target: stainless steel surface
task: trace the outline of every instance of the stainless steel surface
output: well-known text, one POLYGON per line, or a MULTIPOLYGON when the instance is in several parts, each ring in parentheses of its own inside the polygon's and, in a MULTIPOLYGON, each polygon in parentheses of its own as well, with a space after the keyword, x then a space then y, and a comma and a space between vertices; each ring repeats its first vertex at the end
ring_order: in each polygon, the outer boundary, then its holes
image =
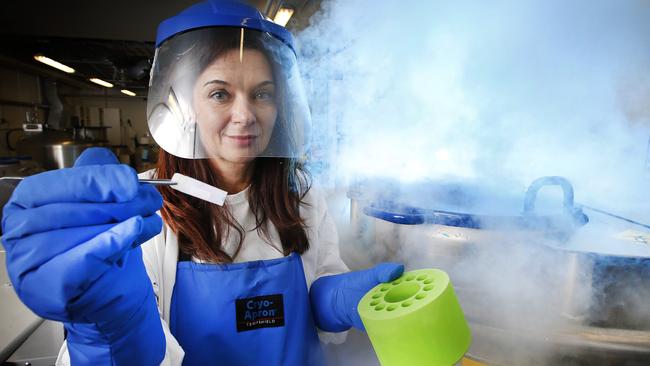
POLYGON ((94 143, 82 143, 71 141, 66 141, 56 144, 51 144, 44 147, 45 151, 43 164, 46 169, 59 169, 72 167, 77 159, 85 149, 95 146, 101 146, 94 143))
POLYGON ((0 361, 6 360, 29 336, 44 320, 34 314, 20 301, 11 284, 5 267, 6 259, 6 254, 4 250, 0 250, 0 323, 2 326, 0 330, 0 361))
POLYGON ((85 148, 96 146, 104 146, 104 142, 90 142, 73 140, 72 132, 55 130, 44 130, 44 132, 29 134, 23 137, 17 144, 16 148, 18 155, 25 156, 30 156, 34 160, 41 164, 47 170, 71 167, 76 159, 85 148))
MULTIPOLYGON (((169 186, 176 185, 177 183, 169 179, 139 179, 140 184, 141 183, 145 183, 154 185, 169 186)), ((25 178, 23 177, 0 177, 0 180, 7 180, 9 181, 22 180, 25 178)))
POLYGON ((595 365, 647 365, 650 360, 650 332, 575 326, 551 334, 542 329, 510 329, 499 326, 470 322, 470 326, 473 336, 473 342, 468 354, 487 361, 491 365, 595 365))
POLYGON ((350 197, 350 225, 358 237, 369 250, 368 253, 375 261, 404 260, 411 258, 418 262, 417 258, 421 259, 424 266, 430 258, 435 258, 435 265, 442 269, 449 270, 460 259, 467 257, 468 253, 475 253, 479 251, 508 251, 508 243, 533 241, 539 243, 550 241, 539 231, 522 230, 478 229, 433 224, 417 225, 401 225, 368 216, 361 210, 370 203, 360 199, 350 197))
POLYGON ((178 184, 169 179, 139 179, 139 182, 144 183, 155 185, 170 186, 178 184))
POLYGON ((591 223, 583 228, 570 240, 562 245, 555 245, 552 249, 558 253, 556 263, 557 268, 563 272, 562 280, 565 302, 565 313, 576 319, 582 319, 585 324, 597 325, 602 327, 644 330, 650 332, 650 257, 650 230, 635 223, 602 213, 590 212, 591 223))
POLYGON ((63 342, 64 329, 62 323, 46 320, 41 324, 6 361, 11 365, 51 366, 55 364, 60 348, 63 342))

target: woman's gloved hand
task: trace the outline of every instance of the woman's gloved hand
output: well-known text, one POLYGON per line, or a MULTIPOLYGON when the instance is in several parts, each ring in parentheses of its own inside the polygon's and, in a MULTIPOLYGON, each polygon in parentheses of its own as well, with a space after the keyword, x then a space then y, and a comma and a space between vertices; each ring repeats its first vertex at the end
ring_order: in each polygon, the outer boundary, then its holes
POLYGON ((318 328, 330 332, 338 332, 347 330, 352 326, 361 330, 365 329, 358 313, 357 306, 361 299, 367 292, 380 283, 389 282, 401 276, 404 270, 404 265, 392 263, 381 263, 375 267, 365 270, 320 277, 313 283, 310 289, 310 297, 313 314, 318 328))
POLYGON ((162 220, 156 213, 162 205, 162 198, 153 186, 139 183, 136 172, 128 166, 121 165, 108 149, 92 148, 83 152, 73 168, 50 171, 25 178, 16 188, 10 200, 4 208, 2 241, 7 253, 7 269, 16 293, 29 308, 41 317, 64 322, 68 333, 68 347, 73 364, 138 364, 151 365, 160 363, 165 353, 165 340, 151 284, 145 270, 139 245, 160 232, 162 227, 162 220))

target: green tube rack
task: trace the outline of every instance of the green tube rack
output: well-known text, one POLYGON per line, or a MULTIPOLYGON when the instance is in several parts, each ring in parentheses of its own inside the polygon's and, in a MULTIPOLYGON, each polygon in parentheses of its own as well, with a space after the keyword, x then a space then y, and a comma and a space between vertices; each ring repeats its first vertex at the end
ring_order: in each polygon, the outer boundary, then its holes
POLYGON ((420 365, 435 366, 449 366, 458 362, 467 351, 471 342, 471 333, 455 294, 448 275, 443 271, 435 269, 422 269, 404 273, 401 277, 391 282, 378 285, 365 294, 358 306, 358 311, 377 356, 382 366, 420 365))

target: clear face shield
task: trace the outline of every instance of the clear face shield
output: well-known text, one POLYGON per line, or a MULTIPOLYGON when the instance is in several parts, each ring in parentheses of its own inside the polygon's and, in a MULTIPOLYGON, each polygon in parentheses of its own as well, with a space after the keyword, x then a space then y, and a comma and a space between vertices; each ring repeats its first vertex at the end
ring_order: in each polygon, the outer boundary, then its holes
POLYGON ((235 162, 245 162, 257 157, 284 157, 301 158, 306 148, 307 137, 311 123, 309 111, 294 53, 287 45, 269 34, 254 30, 231 27, 213 27, 194 30, 176 35, 157 47, 152 70, 147 107, 148 125, 153 138, 165 151, 178 157, 195 159, 210 158, 220 158, 235 162))

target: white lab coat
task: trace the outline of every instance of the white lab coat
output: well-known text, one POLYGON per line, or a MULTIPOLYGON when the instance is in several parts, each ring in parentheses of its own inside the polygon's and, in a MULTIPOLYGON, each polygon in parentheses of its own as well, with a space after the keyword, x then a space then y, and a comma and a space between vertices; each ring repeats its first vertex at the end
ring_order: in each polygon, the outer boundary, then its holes
MULTIPOLYGON (((349 271, 340 257, 337 232, 334 222, 328 213, 326 202, 322 192, 315 184, 306 195, 304 200, 306 204, 300 207, 300 213, 307 227, 306 232, 310 247, 301 257, 303 264, 307 286, 311 286, 312 282, 319 277, 349 271)), ((184 352, 169 330, 171 299, 176 276, 176 269, 178 258, 178 243, 176 235, 164 224, 162 232, 142 245, 144 263, 155 293, 166 339, 166 354, 162 365, 180 365, 184 356, 184 352)), ((260 237, 254 229, 255 221, 247 200, 247 190, 228 196, 226 200, 233 216, 246 231, 246 235, 239 253, 234 262, 279 258, 283 256, 279 238, 274 227, 270 228, 271 242, 260 237)), ((336 334, 319 332, 321 341, 339 343, 345 339, 345 333, 336 334)), ((69 357, 65 341, 59 353, 56 365, 69 365, 69 357)), ((234 252, 237 239, 234 235, 229 237, 223 245, 224 250, 230 254, 234 252)), ((141 178, 152 178, 152 170, 141 174, 141 178)))

